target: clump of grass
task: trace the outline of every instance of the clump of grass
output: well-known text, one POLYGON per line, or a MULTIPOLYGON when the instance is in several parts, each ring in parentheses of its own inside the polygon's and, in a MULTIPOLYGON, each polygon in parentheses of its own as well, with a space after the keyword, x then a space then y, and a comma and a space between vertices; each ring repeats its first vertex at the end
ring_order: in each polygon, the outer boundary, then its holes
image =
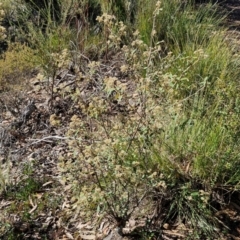
POLYGON ((21 182, 17 183, 12 183, 12 184, 8 186, 8 188, 5 193, 6 197, 10 199, 22 200, 26 201, 29 197, 32 194, 39 190, 41 186, 41 181, 38 180, 40 179, 35 179, 32 173, 33 170, 31 165, 26 164, 23 169, 23 178, 21 182))
MULTIPOLYGON (((224 13, 223 17, 219 16, 217 5, 210 4, 202 5, 197 10, 194 2, 184 3, 181 1, 162 1, 160 5, 160 12, 152 24, 148 24, 152 19, 152 13, 154 10, 154 6, 146 8, 141 8, 142 11, 148 11, 148 13, 140 12, 137 16, 141 17, 136 25, 138 26, 143 40, 149 44, 153 41, 163 40, 166 46, 162 49, 168 52, 165 56, 172 63, 162 67, 162 62, 158 65, 166 75, 164 81, 174 91, 168 97, 176 99, 182 99, 184 103, 193 103, 194 96, 200 91, 204 92, 205 104, 210 105, 215 101, 219 101, 219 105, 222 105, 229 101, 228 95, 234 93, 237 88, 237 82, 233 80, 238 78, 238 72, 234 70, 238 64, 237 57, 233 56, 233 49, 230 49, 225 39, 226 31, 218 25, 224 20, 224 13), (231 81, 232 88, 228 85, 231 81), (154 27, 153 31, 150 26, 154 27), (144 35, 148 36, 148 40, 144 35)), ((157 87, 161 88, 161 82, 158 86, 158 79, 154 83, 157 87)), ((158 57, 164 57, 164 53, 163 54, 158 57)))
MULTIPOLYGON (((219 13, 219 9, 216 4, 208 3, 209 4, 200 5, 197 9, 194 1, 190 1, 186 2, 177 0, 172 1, 162 0, 160 11, 155 22, 155 28, 156 34, 159 40, 164 40, 171 51, 178 52, 183 52, 187 46, 198 48, 198 45, 203 45, 209 41, 209 34, 220 29, 219 25, 224 20, 225 16, 223 13, 219 13)), ((149 43, 151 36, 153 15, 152 14, 155 9, 155 6, 158 0, 156 0, 145 6, 145 1, 139 1, 138 5, 139 5, 136 17, 136 26, 139 30, 143 39, 147 43, 149 43)))
POLYGON ((10 185, 9 188, 7 192, 6 191, 7 197, 7 198, 22 201, 27 201, 30 195, 34 193, 38 190, 40 189, 40 182, 29 176, 30 177, 28 177, 19 183, 19 185, 15 187, 11 190, 10 191, 11 187, 10 185))
MULTIPOLYGON (((1 193, 1 197, 12 203, 5 208, 4 208, 0 217, 0 235, 1 239, 11 239, 26 238, 26 235, 32 236, 35 228, 35 221, 39 221, 39 216, 45 212, 49 213, 50 208, 53 214, 57 214, 59 206, 62 204, 62 198, 57 192, 44 191, 44 183, 48 182, 48 177, 41 178, 35 175, 35 164, 33 161, 31 164, 27 163, 23 165, 20 165, 21 169, 21 173, 18 173, 17 180, 16 182, 16 178, 9 183, 7 185, 1 193), (8 218, 10 217, 8 216, 13 214, 17 216, 17 220, 8 218)), ((38 234, 42 236, 48 236, 48 225, 38 225, 38 234)))
POLYGON ((0 195, 7 187, 9 183, 10 185, 10 173, 12 166, 11 167, 11 163, 8 158, 5 162, 4 164, 4 160, 6 159, 2 158, 1 161, 2 161, 0 171, 0 195))
MULTIPOLYGON (((237 158, 238 154, 236 152, 232 129, 227 129, 224 123, 225 119, 218 115, 218 122, 213 108, 210 115, 204 116, 192 114, 191 116, 181 118, 184 116, 176 116, 169 126, 155 144, 157 151, 153 149, 151 152, 154 153, 156 160, 159 159, 161 165, 165 170, 166 166, 170 170, 176 171, 178 168, 178 176, 180 176, 191 179, 196 179, 196 181, 201 181, 204 186, 210 188, 214 185, 223 185, 230 181, 231 183, 233 167, 232 166, 237 164, 237 158)), ((240 176, 239 173, 235 175, 240 176)), ((240 180, 239 178, 236 182, 240 180)))
POLYGON ((182 99, 186 103, 193 103, 195 96, 202 92, 204 95, 205 106, 209 106, 214 102, 218 101, 219 106, 229 101, 228 94, 234 94, 237 88, 237 82, 233 79, 237 79, 239 73, 234 70, 238 61, 236 56, 234 57, 224 39, 222 33, 212 36, 212 41, 208 45, 202 46, 197 50, 187 49, 182 54, 172 55, 172 63, 167 70, 165 70, 168 76, 168 82, 167 84, 172 86, 174 90, 172 96, 174 99, 182 99), (193 100, 188 101, 190 97, 193 100), (229 82, 231 82, 231 86, 229 86, 229 82))

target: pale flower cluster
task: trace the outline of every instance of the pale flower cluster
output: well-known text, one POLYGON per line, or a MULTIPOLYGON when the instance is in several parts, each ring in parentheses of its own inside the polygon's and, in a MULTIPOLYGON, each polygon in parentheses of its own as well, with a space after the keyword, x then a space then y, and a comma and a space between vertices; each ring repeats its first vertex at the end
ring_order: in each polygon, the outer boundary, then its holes
POLYGON ((110 24, 111 26, 113 22, 114 21, 116 20, 116 18, 114 15, 110 15, 106 13, 102 13, 104 14, 102 16, 98 16, 96 19, 98 22, 103 23, 106 25, 110 24))
POLYGON ((45 74, 39 73, 38 74, 36 77, 36 79, 40 80, 38 81, 43 81, 45 76, 43 75, 45 74))
POLYGON ((157 1, 155 11, 153 13, 154 16, 157 16, 158 15, 160 11, 162 11, 161 5, 161 1, 157 1))
POLYGON ((205 205, 207 205, 210 199, 210 193, 203 190, 199 190, 199 191, 201 198, 200 198, 205 205))
MULTIPOLYGON (((6 34, 6 29, 4 27, 0 25, 0 37, 0 41, 5 39, 7 37, 6 34)), ((1 9, 2 7, 2 3, 0 3, 0 23, 1 25, 1 22, 3 19, 5 15, 5 13, 3 9, 1 9)))
POLYGON ((104 13, 102 16, 99 16, 96 18, 98 22, 103 24, 104 30, 104 32, 103 30, 105 36, 107 45, 111 45, 112 47, 116 47, 120 44, 122 36, 125 36, 126 34, 126 27, 122 21, 118 22, 116 22, 116 18, 115 16, 104 13))
POLYGON ((52 126, 56 127, 60 125, 61 123, 61 122, 58 116, 55 115, 57 114, 52 114, 50 117, 49 121, 52 126))
POLYGON ((203 58, 204 59, 208 58, 208 54, 205 53, 203 49, 199 49, 195 51, 194 54, 195 55, 199 58, 203 58))
POLYGON ((94 118, 96 118, 102 114, 106 109, 106 107, 105 100, 98 96, 94 96, 96 97, 93 97, 87 108, 85 108, 86 113, 90 116, 94 118))
POLYGON ((95 61, 91 61, 88 63, 88 67, 91 69, 97 68, 100 67, 100 62, 95 61))
POLYGON ((105 77, 104 80, 105 88, 107 92, 110 92, 115 89, 116 84, 117 80, 117 78, 115 77, 105 77))
MULTIPOLYGON (((90 61, 87 66, 88 66, 89 70, 87 75, 86 77, 88 78, 92 78, 95 73, 96 73, 100 66, 100 62, 96 61, 90 61)), ((80 75, 82 75, 81 72, 80 75)))
POLYGON ((51 56, 52 60, 53 58, 54 66, 57 67, 58 69, 67 68, 68 68, 70 63, 70 58, 68 49, 64 49, 59 53, 52 53, 51 56))
POLYGON ((125 64, 121 66, 120 69, 122 73, 127 73, 127 72, 129 68, 127 67, 129 66, 125 64))

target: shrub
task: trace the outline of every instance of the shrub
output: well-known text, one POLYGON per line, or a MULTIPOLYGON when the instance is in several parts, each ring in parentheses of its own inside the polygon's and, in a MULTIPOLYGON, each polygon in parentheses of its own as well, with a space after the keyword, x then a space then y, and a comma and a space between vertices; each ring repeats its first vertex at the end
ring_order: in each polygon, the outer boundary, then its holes
MULTIPOLYGON (((68 159, 62 156, 59 163, 59 169, 63 175, 62 184, 70 186, 72 194, 73 209, 85 220, 95 217, 100 218, 109 215, 113 217, 123 229, 131 218, 137 219, 142 217, 145 221, 143 228, 150 230, 162 228, 161 222, 175 221, 179 218, 184 222, 199 236, 213 235, 217 234, 214 228, 216 222, 211 216, 213 210, 209 201, 212 190, 216 186, 239 182, 239 173, 233 174, 233 165, 237 164, 238 155, 234 143, 234 127, 226 126, 226 119, 233 123, 237 113, 226 118, 220 111, 226 111, 231 105, 227 99, 219 94, 219 82, 230 81, 230 66, 235 62, 225 43, 221 34, 215 34, 211 41, 206 40, 207 44, 196 44, 193 49, 189 45, 189 52, 179 53, 164 53, 161 47, 161 42, 155 41, 155 22, 160 14, 160 6, 159 1, 153 15, 153 22, 149 46, 145 44, 138 31, 132 33, 132 41, 127 45, 121 46, 121 40, 126 32, 120 30, 125 25, 115 22, 115 18, 104 14, 99 20, 107 33, 107 45, 123 57, 122 62, 114 69, 121 74, 116 76, 103 70, 107 65, 89 60, 87 73, 79 71, 79 79, 83 79, 87 83, 91 83, 96 91, 90 94, 77 92, 72 96, 77 108, 81 109, 81 114, 72 116, 68 131, 69 145, 68 159), (214 55, 228 53, 222 58, 214 55), (211 61, 218 64, 209 66, 211 61), (145 216, 154 216, 149 219, 145 216), (157 213, 153 214, 157 207, 157 213)), ((229 84, 223 92, 233 94, 232 88, 229 84)), ((230 83, 236 84, 233 78, 230 83)), ((80 81, 76 88, 80 89, 80 81)))
POLYGON ((8 91, 9 89, 13 89, 15 85, 16 88, 20 87, 18 86, 24 87, 24 83, 27 75, 28 77, 36 66, 36 56, 34 50, 33 50, 25 45, 23 45, 16 43, 17 44, 12 44, 9 48, 9 50, 4 54, 4 58, 0 59, 0 80, 1 92, 4 91, 8 91))

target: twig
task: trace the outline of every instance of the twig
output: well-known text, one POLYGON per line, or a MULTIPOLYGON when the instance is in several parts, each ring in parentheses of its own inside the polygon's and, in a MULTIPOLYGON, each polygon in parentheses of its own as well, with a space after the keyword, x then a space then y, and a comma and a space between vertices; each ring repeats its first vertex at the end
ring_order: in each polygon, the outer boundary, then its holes
MULTIPOLYGON (((90 143, 92 142, 89 140, 84 140, 80 138, 68 137, 63 137, 55 135, 54 136, 50 136, 44 137, 41 139, 27 139, 30 141, 34 141, 36 142, 32 142, 29 146, 42 142, 47 142, 51 143, 54 142, 50 140, 78 140, 84 142, 82 141, 90 143)), ((97 141, 102 141, 100 140, 94 140, 97 141)))
POLYGON ((32 143, 31 142, 30 146, 41 142, 47 142, 51 143, 54 141, 48 141, 51 139, 62 140, 66 140, 70 138, 58 136, 48 136, 46 137, 45 137, 41 139, 29 139, 29 141, 36 141, 32 143))
POLYGON ((64 86, 63 87, 63 88, 67 88, 66 87, 71 85, 75 83, 77 81, 75 80, 72 81, 68 83, 64 86))
POLYGON ((133 207, 129 214, 128 213, 128 217, 129 219, 131 215, 140 204, 146 196, 147 194, 148 192, 149 194, 149 191, 145 191, 145 192, 137 202, 138 203, 134 206, 133 207))
MULTIPOLYGON (((66 76, 69 75, 68 72, 69 71, 66 71, 59 81, 58 82, 57 84, 56 82, 56 88, 60 83, 64 82, 66 76)), ((58 75, 59 76, 61 73, 58 74, 58 75)))
POLYGON ((178 237, 183 237, 183 238, 186 236, 180 233, 175 232, 168 230, 163 230, 163 234, 164 233, 171 236, 178 237))
POLYGON ((170 238, 164 235, 162 235, 162 238, 165 240, 172 240, 172 238, 170 238))

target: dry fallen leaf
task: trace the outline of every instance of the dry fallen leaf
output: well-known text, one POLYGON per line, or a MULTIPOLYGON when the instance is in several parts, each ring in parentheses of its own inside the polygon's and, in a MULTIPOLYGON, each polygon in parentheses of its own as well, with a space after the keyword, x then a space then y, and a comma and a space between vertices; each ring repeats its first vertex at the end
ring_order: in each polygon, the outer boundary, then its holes
POLYGON ((35 207, 35 204, 34 204, 32 199, 29 195, 29 202, 32 207, 35 207))
POLYGON ((45 183, 41 186, 44 187, 51 184, 52 182, 53 184, 53 181, 49 181, 45 183))
POLYGON ((37 193, 33 195, 37 197, 37 199, 41 199, 43 195, 43 193, 37 193))
POLYGON ((1 209, 9 205, 12 205, 10 204, 14 201, 6 201, 2 200, 0 204, 0 209, 1 209))
POLYGON ((84 240, 95 240, 96 239, 96 235, 94 231, 82 231, 80 234, 81 238, 84 240))
POLYGON ((39 206, 35 205, 29 212, 30 214, 34 212, 37 208, 39 206))
POLYGON ((69 239, 74 240, 74 238, 71 233, 67 232, 65 232, 65 233, 68 238, 69 239))
POLYGON ((169 230, 169 224, 167 223, 166 222, 163 226, 163 228, 167 230, 168 228, 169 230))

